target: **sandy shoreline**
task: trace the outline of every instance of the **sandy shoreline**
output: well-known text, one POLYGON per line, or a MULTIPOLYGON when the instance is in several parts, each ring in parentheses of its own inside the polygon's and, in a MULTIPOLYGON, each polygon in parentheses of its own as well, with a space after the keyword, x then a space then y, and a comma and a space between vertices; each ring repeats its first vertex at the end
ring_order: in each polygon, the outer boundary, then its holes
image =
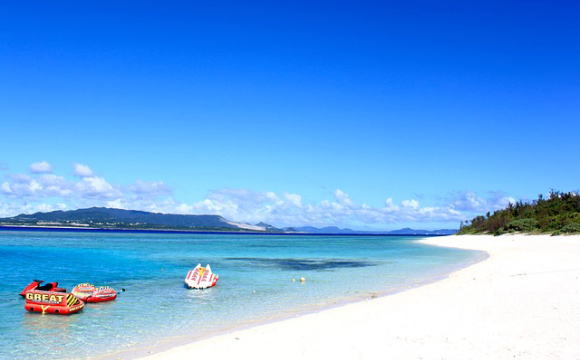
POLYGON ((510 235, 498 237, 484 236, 453 236, 423 239, 423 243, 485 251, 490 255, 488 259, 452 274, 446 279, 390 296, 351 304, 299 317, 241 330, 170 349, 144 358, 149 360, 186 359, 201 356, 216 358, 289 359, 339 358, 344 359, 553 359, 580 359, 580 236, 559 237, 510 235))

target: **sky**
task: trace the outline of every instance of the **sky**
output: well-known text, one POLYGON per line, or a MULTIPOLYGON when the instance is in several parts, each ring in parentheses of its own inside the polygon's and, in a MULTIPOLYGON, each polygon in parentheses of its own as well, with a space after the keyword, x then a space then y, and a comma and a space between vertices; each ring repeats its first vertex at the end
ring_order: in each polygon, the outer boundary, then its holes
POLYGON ((580 46, 579 3, 563 1, 409 1, 403 2, 375 1, 209 2, 168 0, 163 2, 136 1, 60 2, 0 2, 0 216, 93 206, 102 206, 186 214, 219 214, 236 221, 252 223, 264 221, 277 226, 331 225, 361 229, 393 229, 405 226, 426 228, 457 227, 460 221, 506 206, 509 202, 532 199, 550 190, 573 191, 580 189, 580 46))

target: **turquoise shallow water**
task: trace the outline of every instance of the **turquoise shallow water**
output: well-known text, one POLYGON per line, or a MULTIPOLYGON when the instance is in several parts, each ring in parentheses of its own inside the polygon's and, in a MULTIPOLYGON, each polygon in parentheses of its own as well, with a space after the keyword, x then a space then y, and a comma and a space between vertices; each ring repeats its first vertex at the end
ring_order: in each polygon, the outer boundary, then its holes
POLYGON ((173 337, 191 340, 205 332, 218 332, 260 321, 266 321, 347 301, 370 297, 374 294, 400 290, 444 275, 481 257, 479 252, 433 247, 417 243, 414 237, 213 235, 199 234, 137 234, 0 231, 0 270, 4 277, 3 285, 0 289, 0 359, 41 357, 47 359, 87 358, 145 345, 157 346, 162 338, 173 337), (80 314, 65 316, 32 314, 24 311, 24 301, 17 293, 34 278, 58 282, 69 290, 80 281, 126 289, 114 303, 88 304, 80 314), (218 287, 203 291, 189 290, 183 287, 183 278, 198 262, 211 264, 213 270, 221 276, 218 287), (304 276, 308 280, 303 284, 290 280, 304 276))

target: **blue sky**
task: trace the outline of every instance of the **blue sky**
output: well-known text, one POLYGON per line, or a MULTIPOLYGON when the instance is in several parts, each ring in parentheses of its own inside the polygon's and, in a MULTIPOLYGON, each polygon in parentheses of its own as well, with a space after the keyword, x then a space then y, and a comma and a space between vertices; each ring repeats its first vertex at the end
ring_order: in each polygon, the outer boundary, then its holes
POLYGON ((280 225, 335 225, 374 229, 390 229, 407 225, 425 227, 456 226, 459 220, 503 205, 514 199, 529 199, 552 188, 566 191, 580 188, 580 147, 580 27, 577 21, 580 6, 571 2, 387 2, 204 2, 101 2, 92 4, 64 1, 56 3, 38 1, 0 5, 0 118, 2 137, 0 144, 0 214, 101 205, 169 212, 222 214, 234 220, 250 222, 265 221, 280 225), (78 171, 74 164, 87 166, 89 171, 78 171))

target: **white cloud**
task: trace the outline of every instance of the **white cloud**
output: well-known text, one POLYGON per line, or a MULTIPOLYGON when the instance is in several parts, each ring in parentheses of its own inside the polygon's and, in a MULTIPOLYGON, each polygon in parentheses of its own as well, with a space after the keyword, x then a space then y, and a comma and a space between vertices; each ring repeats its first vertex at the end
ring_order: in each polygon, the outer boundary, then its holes
POLYGON ((74 173, 76 176, 83 177, 89 177, 93 176, 93 172, 92 170, 89 166, 82 164, 78 163, 74 163, 74 173))
POLYGON ((296 194, 294 194, 286 193, 285 195, 284 193, 284 198, 290 202, 292 204, 297 207, 302 207, 302 198, 300 195, 296 194))
POLYGON ((391 198, 386 198, 384 207, 373 207, 366 204, 356 204, 347 193, 339 189, 334 192, 333 200, 323 200, 318 203, 305 203, 300 195, 287 193, 280 195, 270 192, 263 193, 240 189, 224 189, 210 192, 206 198, 193 204, 190 213, 201 214, 218 214, 235 221, 250 223, 256 223, 262 221, 279 226, 288 226, 309 224, 314 226, 351 224, 368 225, 380 225, 384 226, 399 222, 448 221, 458 222, 466 218, 464 214, 454 209, 450 206, 430 207, 421 207, 418 201, 413 199, 403 201, 397 206, 391 198))
POLYGON ((387 228, 397 223, 448 222, 457 223, 479 214, 505 207, 511 202, 515 202, 514 198, 500 192, 490 193, 485 196, 479 196, 473 192, 456 193, 438 206, 424 206, 416 199, 406 199, 397 203, 391 197, 385 198, 383 204, 376 206, 357 202, 340 188, 329 194, 328 198, 317 202, 307 201, 299 194, 288 192, 277 193, 269 191, 261 192, 244 189, 221 189, 210 191, 206 197, 194 202, 186 203, 175 199, 169 186, 161 181, 149 181, 137 180, 129 185, 113 184, 103 177, 95 175, 88 165, 75 164, 75 178, 68 178, 44 171, 30 174, 8 174, 0 184, 0 214, 5 216, 48 209, 68 209, 95 206, 104 206, 167 213, 194 214, 214 214, 221 215, 232 221, 254 224, 263 221, 278 226, 289 226, 312 225, 316 226, 337 225, 341 226, 387 228), (2 202, 3 198, 10 201, 2 202))
POLYGON ((14 182, 19 183, 26 183, 32 180, 32 177, 28 175, 24 174, 11 174, 7 176, 14 182))
POLYGON ((180 214, 191 214, 191 213, 193 210, 193 206, 187 204, 181 203, 182 204, 178 204, 175 208, 175 213, 180 214))
POLYGON ((43 187, 41 183, 36 179, 25 176, 18 175, 13 177, 13 182, 3 182, 1 186, 2 194, 14 197, 19 197, 34 196, 42 193, 43 187))
POLYGON ((416 200, 412 199, 410 200, 403 200, 401 203, 403 207, 416 210, 417 209, 419 209, 419 202, 416 200))
POLYGON ((82 195, 90 197, 105 198, 112 198, 116 197, 120 195, 120 191, 117 189, 103 178, 96 176, 89 177, 84 177, 76 184, 76 188, 82 195))
MULTIPOLYGON (((454 224, 472 217, 473 213, 464 209, 475 209, 474 204, 487 204, 489 211, 514 199, 500 194, 494 194, 486 199, 470 194, 460 194, 453 200, 439 206, 422 206, 417 199, 407 199, 397 203, 391 198, 385 198, 383 206, 372 206, 355 202, 345 191, 338 189, 332 193, 332 199, 318 202, 305 202, 301 195, 293 193, 258 192, 245 189, 222 189, 209 192, 205 198, 193 203, 179 202, 167 194, 158 196, 166 191, 165 184, 161 182, 146 183, 138 182, 126 188, 113 185, 100 176, 85 177, 76 182, 67 182, 64 178, 54 175, 35 178, 16 176, 14 181, 1 183, 0 189, 7 197, 16 198, 15 193, 22 195, 19 199, 40 199, 41 194, 55 196, 61 190, 62 198, 69 199, 67 208, 99 206, 167 213, 192 214, 217 214, 233 221, 254 224, 262 221, 278 226, 290 226, 311 225, 316 226, 339 225, 339 226, 388 228, 401 223, 450 222, 454 224), (145 196, 148 192, 153 196, 145 196)), ((9 215, 17 213, 37 210, 41 200, 36 203, 26 200, 19 207, 0 208, 0 212, 13 212, 9 215)), ((483 213, 478 207, 477 213, 483 213)))
POLYGON ((6 182, 3 182, 1 186, 0 185, 0 190, 5 194, 12 194, 13 191, 12 190, 10 183, 6 182))
POLYGON ((138 180, 136 182, 128 187, 130 191, 138 195, 145 196, 149 196, 166 195, 171 193, 171 189, 162 181, 156 181, 150 182, 138 180))
POLYGON ((29 184, 28 187, 28 191, 31 191, 29 192, 34 193, 43 189, 42 185, 37 181, 36 180, 32 180, 29 184))
POLYGON ((44 212, 51 211, 67 209, 65 205, 61 203, 53 204, 41 202, 39 203, 22 203, 4 202, 0 202, 0 217, 8 217, 17 215, 22 214, 29 214, 39 212, 44 212))
POLYGON ((111 200, 106 202, 106 207, 120 209, 128 209, 126 206, 126 205, 122 199, 118 198, 119 199, 111 200))
POLYGON ((51 174, 45 174, 38 178, 39 183, 42 184, 42 189, 46 196, 52 196, 67 197, 73 194, 73 190, 71 189, 71 185, 64 177, 51 174))
POLYGON ((498 198, 491 204, 492 209, 496 210, 506 208, 511 202, 511 204, 515 204, 516 203, 516 199, 510 196, 502 196, 498 198))
POLYGON ((392 198, 387 198, 385 201, 385 210, 388 211, 398 211, 399 209, 399 207, 398 206, 394 204, 394 202, 392 198))
POLYGON ((52 174, 41 174, 34 177, 21 174, 10 175, 9 177, 11 181, 4 181, 0 187, 1 192, 6 195, 17 198, 34 197, 40 198, 53 196, 64 197, 71 195, 70 183, 62 177, 52 174))
POLYGON ((55 207, 51 204, 42 203, 37 205, 36 206, 36 210, 39 212, 47 212, 54 211, 55 209, 55 207))
POLYGON ((343 191, 339 189, 336 189, 334 195, 335 198, 338 203, 345 205, 350 205, 352 204, 352 200, 350 198, 348 194, 347 194, 343 191))
MULTIPOLYGON (((103 177, 92 175, 92 170, 87 165, 75 164, 75 175, 81 177, 76 179, 68 179, 62 176, 47 172, 48 168, 44 165, 34 166, 34 170, 31 175, 25 174, 7 174, 4 181, 0 181, 0 192, 9 202, 10 206, 5 205, 0 211, 14 215, 44 209, 48 209, 47 204, 52 204, 52 209, 87 207, 92 206, 111 206, 125 208, 141 208, 146 207, 154 209, 154 202, 160 202, 159 197, 171 195, 171 191, 167 185, 160 181, 147 182, 143 181, 137 181, 133 184, 126 186, 112 184, 103 177)), ((184 211, 188 209, 181 206, 180 211, 184 211)), ((167 209, 171 209, 164 204, 162 206, 167 209)))
POLYGON ((52 172, 52 168, 51 164, 45 161, 40 161, 42 162, 36 162, 31 164, 30 167, 30 171, 33 173, 39 174, 44 173, 48 173, 52 172))
POLYGON ((487 206, 486 200, 482 198, 477 196, 474 192, 464 192, 457 195, 455 200, 453 202, 453 207, 458 210, 475 211, 481 210, 487 206))
POLYGON ((490 192, 486 198, 482 197, 473 192, 468 191, 454 194, 451 200, 451 207, 458 211, 477 213, 483 213, 488 211, 492 211, 505 208, 510 203, 514 203, 517 201, 512 197, 508 196, 501 192, 490 192))

